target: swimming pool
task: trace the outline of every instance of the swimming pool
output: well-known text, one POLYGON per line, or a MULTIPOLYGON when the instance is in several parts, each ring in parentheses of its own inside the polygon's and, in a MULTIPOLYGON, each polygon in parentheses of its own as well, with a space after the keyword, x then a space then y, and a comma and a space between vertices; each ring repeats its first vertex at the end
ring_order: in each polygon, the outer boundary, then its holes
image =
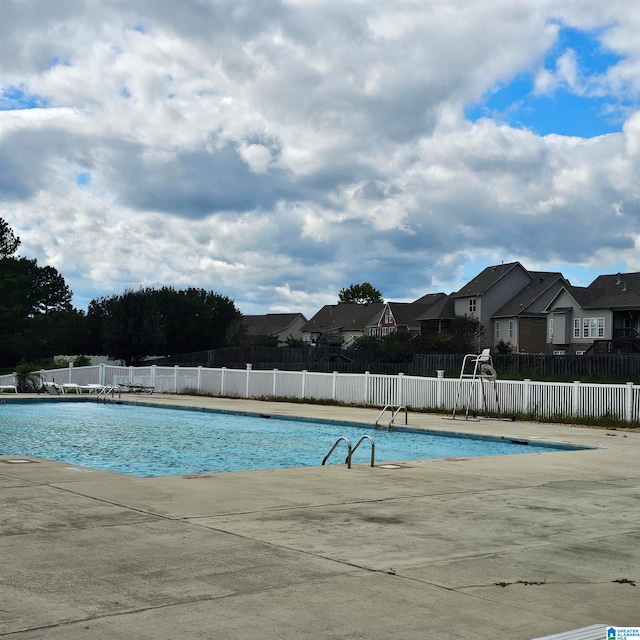
MULTIPOLYGON (((0 405, 0 455, 18 455, 38 457, 141 477, 295 467, 319 465, 338 437, 345 436, 353 446, 362 435, 370 435, 375 441, 376 462, 452 457, 463 457, 544 452, 567 447, 535 444, 523 446, 504 440, 441 435, 398 429, 391 432, 363 426, 188 409, 81 402, 38 402, 0 405)), ((354 455, 353 464, 370 462, 370 445, 366 440, 354 455)), ((342 443, 326 464, 345 462, 346 444, 342 443)))

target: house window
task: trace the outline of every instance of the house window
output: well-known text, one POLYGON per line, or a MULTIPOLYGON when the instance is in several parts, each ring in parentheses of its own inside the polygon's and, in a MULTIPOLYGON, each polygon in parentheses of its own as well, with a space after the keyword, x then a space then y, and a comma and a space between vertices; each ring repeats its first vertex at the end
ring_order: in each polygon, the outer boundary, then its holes
POLYGON ((573 337, 576 338, 580 338, 580 334, 581 320, 580 318, 574 318, 574 324, 573 337))
MULTIPOLYGON (((582 319, 582 338, 604 338, 604 327, 605 329, 604 317, 596 317, 588 318, 586 317, 582 319)), ((574 338, 575 336, 575 323, 574 325, 574 338)))
POLYGON ((553 338, 554 332, 554 319, 555 318, 551 317, 548 320, 548 336, 549 338, 553 338))
POLYGON ((471 314, 475 314, 477 307, 477 301, 475 298, 471 298, 470 300, 469 298, 469 313, 471 314))
POLYGON ((495 323, 495 337, 498 338, 500 337, 500 323, 501 322, 497 321, 495 323))
POLYGON ((509 338, 512 339, 513 339, 514 335, 514 321, 509 321, 509 338))

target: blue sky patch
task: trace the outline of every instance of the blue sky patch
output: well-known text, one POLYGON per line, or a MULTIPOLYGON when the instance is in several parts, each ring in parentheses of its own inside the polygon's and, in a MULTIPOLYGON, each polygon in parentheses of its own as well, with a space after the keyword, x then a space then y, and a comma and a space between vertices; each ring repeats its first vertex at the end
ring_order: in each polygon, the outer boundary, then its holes
POLYGON ((91 180, 91 176, 89 172, 81 172, 76 175, 76 182, 79 187, 83 187, 88 186, 91 180))
MULTIPOLYGON (((534 94, 534 73, 520 73, 509 84, 496 86, 484 96, 481 102, 471 106, 464 112, 468 119, 475 122, 481 118, 490 118, 516 127, 529 129, 539 135, 555 134, 587 138, 620 131, 625 118, 625 110, 635 105, 629 101, 622 103, 614 96, 589 95, 589 90, 578 93, 561 81, 549 95, 534 94)), ((589 80, 602 75, 612 66, 618 63, 622 58, 616 54, 601 47, 598 38, 601 32, 590 33, 568 28, 561 28, 556 44, 547 53, 542 67, 551 74, 555 74, 558 60, 569 51, 573 51, 576 62, 578 82, 583 87, 589 85, 589 80)))
POLYGON ((54 56, 51 61, 51 65, 50 65, 52 68, 58 66, 67 66, 67 67, 71 66, 71 64, 68 60, 58 57, 60 56, 54 56))
POLYGON ((40 108, 48 106, 48 101, 41 96, 34 95, 29 93, 20 87, 10 87, 2 88, 0 95, 0 111, 18 110, 40 108))

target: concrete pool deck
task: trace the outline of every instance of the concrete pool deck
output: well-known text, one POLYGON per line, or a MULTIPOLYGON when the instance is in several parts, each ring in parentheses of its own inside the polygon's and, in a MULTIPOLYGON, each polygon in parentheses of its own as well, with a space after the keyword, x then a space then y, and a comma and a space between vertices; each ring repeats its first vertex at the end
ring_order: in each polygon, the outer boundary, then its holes
MULTIPOLYGON (((17 455, 0 455, 0 638, 163 640, 202 638, 233 640, 274 639, 365 638, 402 640, 431 638, 532 639, 592 625, 640 626, 640 433, 521 422, 447 420, 440 416, 409 412, 409 425, 432 430, 591 445, 604 448, 511 456, 401 462, 397 468, 369 467, 369 447, 358 450, 351 471, 342 465, 143 479, 17 455)), ((126 396, 130 401, 374 424, 378 411, 370 409, 165 395, 126 396)))

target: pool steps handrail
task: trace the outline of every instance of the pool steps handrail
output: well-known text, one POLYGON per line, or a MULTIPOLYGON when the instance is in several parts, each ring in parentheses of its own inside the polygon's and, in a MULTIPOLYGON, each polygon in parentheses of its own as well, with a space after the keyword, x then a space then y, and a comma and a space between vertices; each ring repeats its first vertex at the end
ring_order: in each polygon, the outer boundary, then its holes
POLYGON ((346 459, 347 465, 348 463, 348 468, 351 468, 351 450, 352 450, 350 441, 344 436, 340 436, 335 442, 323 460, 322 465, 324 466, 326 462, 341 441, 346 441, 348 448, 348 454, 346 459))
POLYGON ((375 421, 375 429, 381 429, 385 427, 379 424, 379 422, 387 410, 389 410, 393 413, 390 421, 385 428, 391 431, 396 418, 400 412, 404 411, 405 415, 405 425, 408 425, 408 412, 406 407, 402 405, 385 405, 375 421))
POLYGON ((339 437, 335 442, 323 460, 322 465, 324 466, 326 462, 342 440, 347 443, 348 449, 347 457, 345 461, 349 469, 351 469, 352 458, 353 454, 364 440, 368 440, 371 444, 371 461, 370 466, 374 468, 375 454, 375 444, 374 439, 367 435, 363 435, 358 441, 354 447, 352 447, 350 441, 344 436, 339 437))
POLYGON ((352 449, 350 453, 350 459, 357 449, 364 440, 368 440, 371 445, 371 459, 370 466, 374 468, 375 450, 375 444, 374 439, 367 435, 363 435, 352 449))
POLYGON ((120 386, 116 385, 107 385, 102 389, 101 389, 97 396, 96 401, 99 403, 101 396, 106 404, 108 394, 114 395, 117 390, 118 394, 118 398, 121 398, 121 390, 120 386))

